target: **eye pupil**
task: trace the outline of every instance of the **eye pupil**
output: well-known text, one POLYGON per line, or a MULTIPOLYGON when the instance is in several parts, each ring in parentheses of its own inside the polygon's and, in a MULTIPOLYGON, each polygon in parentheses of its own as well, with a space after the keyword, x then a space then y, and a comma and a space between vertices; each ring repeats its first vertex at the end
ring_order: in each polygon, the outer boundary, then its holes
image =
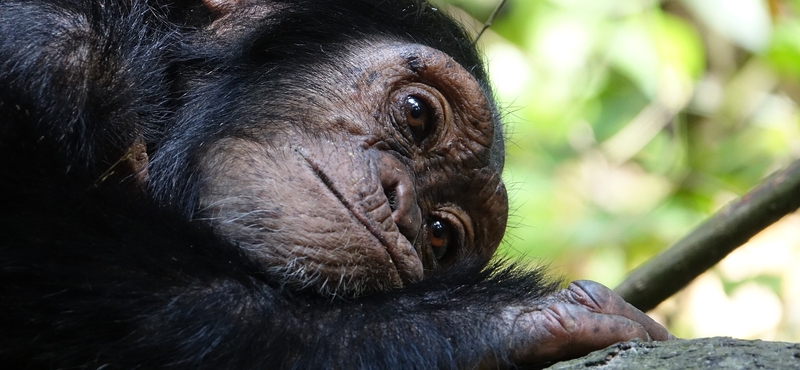
POLYGON ((446 266, 452 259, 451 257, 455 255, 459 249, 459 243, 458 236, 453 233, 458 230, 454 224, 445 219, 434 217, 427 221, 428 247, 433 256, 440 266, 446 266))
POLYGON ((420 118, 421 117, 423 113, 423 109, 419 102, 416 98, 412 97, 408 97, 407 99, 407 103, 409 106, 409 112, 412 117, 416 119, 420 118))
POLYGON ((450 230, 447 224, 439 220, 433 220, 428 225, 428 237, 432 252, 437 260, 441 260, 448 252, 450 240, 450 230))
POLYGON ((420 95, 406 94, 395 96, 397 100, 392 99, 392 112, 394 121, 398 126, 399 132, 407 138, 413 144, 421 146, 435 131, 440 118, 440 113, 445 111, 440 109, 441 105, 435 96, 426 96, 423 90, 420 95))
POLYGON ((413 96, 408 96, 405 101, 406 109, 406 116, 408 124, 413 127, 424 128, 429 119, 429 107, 420 99, 413 96))
POLYGON ((433 237, 436 238, 441 238, 445 237, 446 232, 446 228, 442 223, 441 221, 434 221, 431 225, 431 232, 433 237))

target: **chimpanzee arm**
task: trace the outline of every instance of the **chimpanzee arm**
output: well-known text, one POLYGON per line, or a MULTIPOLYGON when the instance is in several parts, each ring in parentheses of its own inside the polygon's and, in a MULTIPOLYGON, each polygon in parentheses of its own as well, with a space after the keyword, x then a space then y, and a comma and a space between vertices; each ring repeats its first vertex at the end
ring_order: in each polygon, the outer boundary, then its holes
POLYGON ((606 290, 582 283, 550 296, 554 284, 547 284, 540 273, 495 268, 493 272, 459 267, 406 289, 353 299, 326 298, 282 289, 234 246, 220 241, 202 230, 176 222, 169 216, 116 198, 124 213, 110 214, 53 209, 45 215, 18 213, 16 228, 8 230, 11 242, 0 261, 3 286, 0 291, 4 314, 0 320, 5 335, 0 340, 0 361, 35 366, 90 366, 232 369, 265 368, 472 368, 479 364, 506 365, 510 362, 531 363, 574 355, 627 339, 668 339, 665 331, 606 290))

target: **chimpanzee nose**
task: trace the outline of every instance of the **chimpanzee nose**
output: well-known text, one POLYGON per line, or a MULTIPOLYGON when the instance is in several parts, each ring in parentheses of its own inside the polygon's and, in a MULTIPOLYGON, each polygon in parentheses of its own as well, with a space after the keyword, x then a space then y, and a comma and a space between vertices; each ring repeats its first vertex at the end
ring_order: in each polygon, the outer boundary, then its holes
POLYGON ((398 227, 400 231, 409 241, 413 245, 420 229, 422 220, 421 212, 417 203, 413 181, 406 166, 402 164, 399 160, 389 153, 381 153, 380 175, 381 183, 388 200, 392 213, 392 217, 394 222, 398 227))

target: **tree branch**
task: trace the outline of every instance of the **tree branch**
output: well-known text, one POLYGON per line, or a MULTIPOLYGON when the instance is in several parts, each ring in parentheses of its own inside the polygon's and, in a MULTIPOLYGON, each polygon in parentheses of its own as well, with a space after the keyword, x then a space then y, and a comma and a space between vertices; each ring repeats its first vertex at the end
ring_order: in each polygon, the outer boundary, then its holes
POLYGON ((760 231, 786 215, 800 208, 800 160, 793 163, 787 168, 772 175, 750 192, 729 204, 674 245, 632 272, 615 290, 619 294, 631 304, 644 311, 648 311, 687 285, 696 277, 713 266, 760 231))

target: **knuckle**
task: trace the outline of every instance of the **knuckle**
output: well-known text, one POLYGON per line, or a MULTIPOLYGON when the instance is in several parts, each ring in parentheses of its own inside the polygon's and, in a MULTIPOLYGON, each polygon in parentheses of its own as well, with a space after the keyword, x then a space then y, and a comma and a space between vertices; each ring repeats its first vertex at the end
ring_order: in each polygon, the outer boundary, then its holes
POLYGON ((556 303, 540 311, 542 318, 543 327, 552 337, 568 338, 578 330, 578 322, 564 303, 556 303))

